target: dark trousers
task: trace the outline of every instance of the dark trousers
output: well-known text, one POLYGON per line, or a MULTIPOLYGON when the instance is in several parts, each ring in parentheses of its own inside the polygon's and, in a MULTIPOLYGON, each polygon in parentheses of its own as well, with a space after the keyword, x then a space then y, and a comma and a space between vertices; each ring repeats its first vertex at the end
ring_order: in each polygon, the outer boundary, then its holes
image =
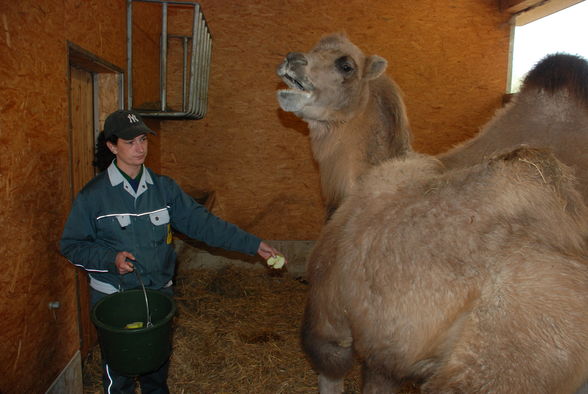
MULTIPOLYGON (((110 394, 135 394, 136 381, 134 377, 121 375, 112 369, 103 361, 102 365, 103 369, 103 384, 104 392, 110 394)), ((169 366, 169 359, 157 370, 148 374, 138 376, 138 380, 140 384, 142 394, 169 394, 169 389, 167 383, 167 378, 169 366)))
MULTIPOLYGON (((169 368, 169 360, 166 361, 159 369, 147 374, 141 375, 136 378, 135 377, 122 375, 111 369, 103 359, 102 361, 103 383, 104 392, 108 394, 135 394, 136 380, 138 380, 140 385, 142 394, 169 394, 169 389, 167 383, 168 372, 169 368)), ((92 307, 102 298, 107 295, 90 288, 91 301, 92 307)), ((159 290, 173 297, 173 289, 171 287, 159 290)))

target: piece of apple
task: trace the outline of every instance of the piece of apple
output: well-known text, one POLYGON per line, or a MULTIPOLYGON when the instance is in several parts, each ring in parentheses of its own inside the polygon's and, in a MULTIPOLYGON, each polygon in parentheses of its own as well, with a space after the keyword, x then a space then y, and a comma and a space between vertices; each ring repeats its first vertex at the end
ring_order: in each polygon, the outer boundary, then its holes
POLYGON ((275 269, 280 269, 284 266, 285 262, 285 260, 284 256, 278 255, 269 258, 267 261, 268 266, 269 266, 275 269))
POLYGON ((127 329, 136 329, 143 328, 144 324, 142 321, 139 321, 135 322, 129 323, 124 327, 127 329))

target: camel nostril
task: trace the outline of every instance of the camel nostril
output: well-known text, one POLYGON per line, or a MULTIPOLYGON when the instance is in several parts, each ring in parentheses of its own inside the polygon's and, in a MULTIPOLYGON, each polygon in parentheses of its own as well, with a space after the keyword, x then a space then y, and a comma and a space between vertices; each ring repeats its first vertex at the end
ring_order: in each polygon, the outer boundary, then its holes
POLYGON ((304 65, 308 64, 308 63, 303 53, 297 52, 290 52, 286 57, 287 62, 295 64, 304 65))

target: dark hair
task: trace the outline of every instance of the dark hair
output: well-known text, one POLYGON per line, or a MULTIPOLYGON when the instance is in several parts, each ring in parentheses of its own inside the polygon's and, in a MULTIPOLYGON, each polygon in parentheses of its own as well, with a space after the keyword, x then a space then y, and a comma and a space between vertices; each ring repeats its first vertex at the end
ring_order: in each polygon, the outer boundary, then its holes
POLYGON ((118 140, 117 136, 113 135, 108 139, 106 139, 103 130, 98 136, 95 148, 95 153, 94 157, 93 166, 97 168, 99 172, 105 171, 112 162, 116 156, 112 153, 106 144, 107 141, 111 142, 112 144, 116 144, 118 140))

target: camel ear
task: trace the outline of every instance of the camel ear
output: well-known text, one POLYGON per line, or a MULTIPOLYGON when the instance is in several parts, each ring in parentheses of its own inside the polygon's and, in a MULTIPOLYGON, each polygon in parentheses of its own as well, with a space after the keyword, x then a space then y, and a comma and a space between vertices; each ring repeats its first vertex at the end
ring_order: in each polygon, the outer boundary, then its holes
POLYGON ((374 79, 378 77, 386 70, 387 66, 387 60, 381 57, 376 55, 371 55, 366 60, 366 64, 364 76, 365 79, 370 80, 374 79))

